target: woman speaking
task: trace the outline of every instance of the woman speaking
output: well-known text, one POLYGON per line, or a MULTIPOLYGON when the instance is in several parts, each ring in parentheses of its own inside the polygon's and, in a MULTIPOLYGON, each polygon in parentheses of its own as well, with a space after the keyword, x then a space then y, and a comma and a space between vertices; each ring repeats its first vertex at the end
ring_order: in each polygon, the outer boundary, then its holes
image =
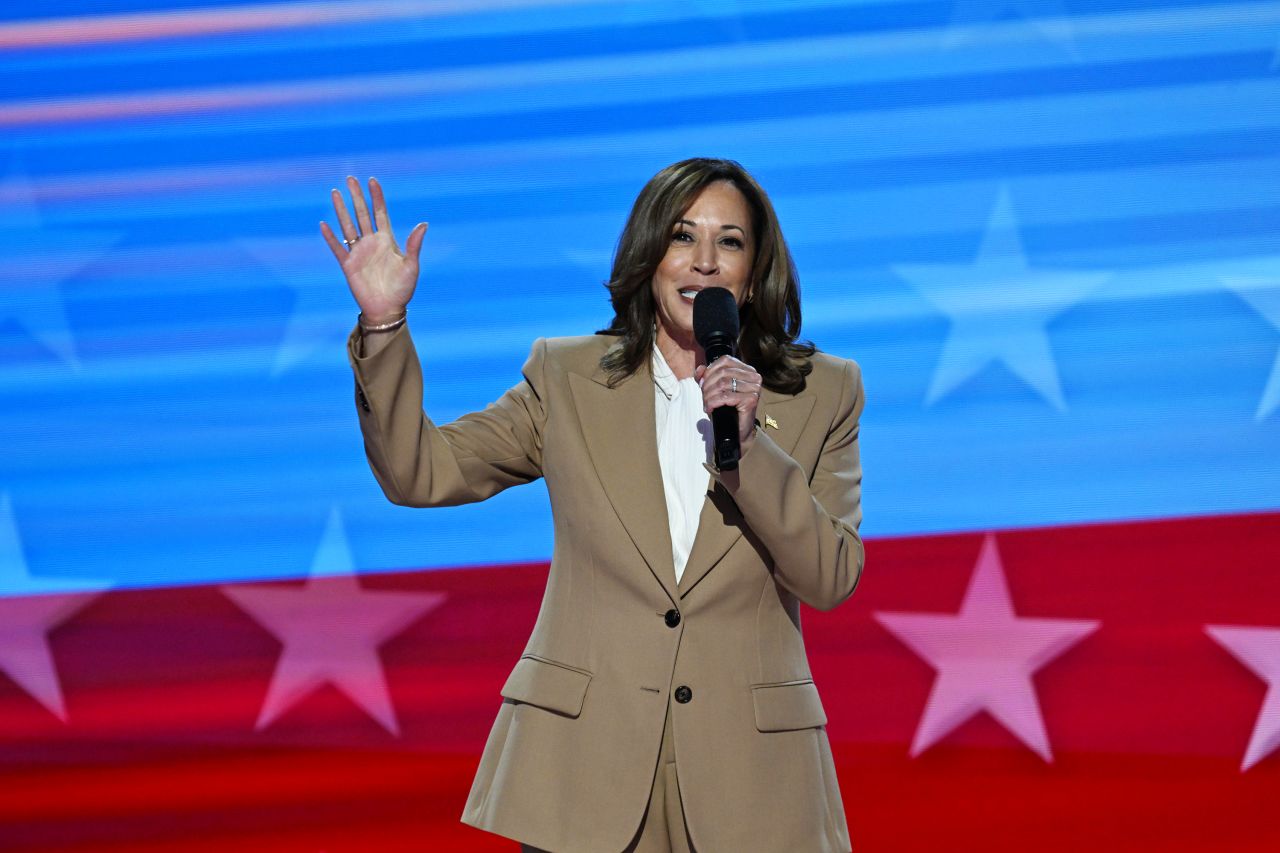
POLYGON ((797 341, 801 316, 797 277, 773 207, 757 181, 733 161, 697 158, 663 168, 639 193, 619 241, 608 287, 615 317, 599 334, 535 341, 520 382, 484 410, 438 426, 424 414, 421 368, 405 321, 427 226, 416 226, 399 250, 379 183, 369 180, 370 202, 354 178, 347 179, 355 217, 337 189, 331 194, 342 236, 320 225, 362 312, 348 344, 365 447, 374 475, 392 503, 424 507, 478 502, 508 487, 545 477, 554 519, 554 551, 541 609, 527 646, 501 690, 502 701, 462 817, 465 823, 520 841, 524 850, 575 853, 671 851, 781 853, 851 850, 826 729, 827 719, 807 663, 798 604, 829 610, 851 595, 862 569, 858 420, 864 403, 859 368, 797 341), (713 286, 731 294, 740 328, 736 352, 708 363, 694 331, 694 299, 713 286), (740 462, 713 467, 711 413, 726 406, 735 413, 740 462))

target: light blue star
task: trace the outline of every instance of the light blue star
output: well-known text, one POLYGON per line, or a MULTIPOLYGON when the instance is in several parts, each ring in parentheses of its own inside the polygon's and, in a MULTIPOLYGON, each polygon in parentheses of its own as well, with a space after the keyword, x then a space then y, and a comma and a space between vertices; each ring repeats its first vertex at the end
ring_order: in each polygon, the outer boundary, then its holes
MULTIPOLYGON (((1272 277, 1223 277, 1222 282, 1247 303, 1261 316, 1278 331, 1280 331, 1280 275, 1272 277)), ((1280 350, 1278 350, 1272 370, 1264 389, 1255 416, 1256 421, 1262 421, 1280 406, 1280 350)))
POLYGON ((1060 0, 956 0, 949 28, 944 39, 944 46, 951 49, 976 38, 984 28, 999 24, 1010 16, 1024 26, 1032 28, 1043 38, 1061 47, 1072 57, 1078 59, 1079 55, 1069 14, 1060 0))
POLYGON ((969 265, 896 265, 893 270, 950 319, 951 328, 927 393, 926 405, 934 403, 993 363, 1004 365, 1061 412, 1067 409, 1046 330, 1048 323, 1111 277, 1109 272, 1055 270, 1029 267, 1019 238, 1017 222, 1007 189, 1002 188, 975 260, 969 265))
POLYGON ((113 233, 49 229, 42 221, 31 185, 24 175, 16 172, 0 184, 0 222, 14 251, 0 270, 0 325, 11 320, 25 329, 31 336, 72 368, 79 369, 80 365, 61 287, 63 283, 103 254, 117 241, 118 235, 113 233))
POLYGON ((291 289, 296 296, 272 369, 272 375, 277 376, 298 365, 314 353, 325 352, 335 359, 342 360, 342 342, 354 326, 358 309, 346 286, 340 269, 318 235, 314 236, 240 241, 243 247, 270 270, 278 281, 291 289))

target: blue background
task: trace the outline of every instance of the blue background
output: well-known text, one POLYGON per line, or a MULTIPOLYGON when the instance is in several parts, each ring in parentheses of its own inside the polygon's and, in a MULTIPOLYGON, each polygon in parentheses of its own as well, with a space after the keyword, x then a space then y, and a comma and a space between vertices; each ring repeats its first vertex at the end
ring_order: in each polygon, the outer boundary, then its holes
POLYGON ((801 272, 805 338, 863 364, 868 401, 863 423, 865 535, 882 537, 1280 508, 1280 4, 1244 3, 949 0, 945 2, 503 2, 449 5, 429 2, 271 4, 253 20, 232 8, 224 32, 201 32, 210 3, 39 3, 0 10, 0 391, 0 594, 69 586, 177 584, 288 576, 353 567, 361 571, 548 560, 550 516, 541 486, 512 490, 480 506, 424 511, 388 505, 365 464, 343 344, 357 310, 316 225, 333 217, 326 192, 348 174, 380 177, 401 238, 421 219, 431 222, 411 320, 437 422, 483 406, 513 383, 535 337, 593 332, 611 317, 604 288, 612 250, 634 195, 658 168, 689 155, 737 158, 770 190, 801 272), (137 14, 121 38, 87 15, 137 14), (175 35, 154 32, 165 21, 188 25, 175 35), (58 35, 50 18, 83 25, 58 35))

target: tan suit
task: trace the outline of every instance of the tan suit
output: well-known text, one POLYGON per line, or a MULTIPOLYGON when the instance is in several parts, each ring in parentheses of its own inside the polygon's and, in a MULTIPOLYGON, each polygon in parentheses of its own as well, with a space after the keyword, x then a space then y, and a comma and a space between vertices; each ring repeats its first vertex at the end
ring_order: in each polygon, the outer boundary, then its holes
POLYGON ((799 601, 827 610, 850 596, 862 570, 858 420, 863 404, 860 373, 855 363, 818 353, 805 391, 793 397, 764 391, 755 443, 740 463, 739 477, 716 474, 703 509, 695 544, 678 587, 656 447, 653 382, 648 367, 610 389, 598 361, 617 339, 601 336, 538 340, 523 370, 524 380, 484 410, 437 428, 422 412, 422 372, 407 330, 401 327, 380 353, 361 359, 356 332, 349 343, 366 449, 373 471, 390 501, 411 506, 452 505, 482 500, 507 487, 545 477, 554 516, 554 552, 541 610, 527 647, 501 690, 503 699, 463 814, 464 822, 557 853, 607 853, 624 850, 640 826, 654 777, 669 701, 681 799, 697 853, 785 853, 851 850, 825 726, 827 719, 809 670, 800 629, 799 601))

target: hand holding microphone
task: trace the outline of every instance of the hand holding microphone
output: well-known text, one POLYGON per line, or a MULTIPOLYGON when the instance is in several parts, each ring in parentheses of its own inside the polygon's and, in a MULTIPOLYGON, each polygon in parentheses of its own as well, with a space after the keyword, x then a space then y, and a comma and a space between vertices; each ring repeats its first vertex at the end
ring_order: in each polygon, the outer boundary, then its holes
POLYGON ((702 289, 695 297, 693 307, 693 325, 695 338, 706 354, 707 366, 696 368, 695 377, 701 384, 705 411, 710 412, 714 436, 714 463, 720 471, 736 470, 740 457, 754 439, 755 417, 763 381, 756 370, 737 358, 736 348, 739 331, 738 307, 732 293, 724 288, 710 287, 702 289))

